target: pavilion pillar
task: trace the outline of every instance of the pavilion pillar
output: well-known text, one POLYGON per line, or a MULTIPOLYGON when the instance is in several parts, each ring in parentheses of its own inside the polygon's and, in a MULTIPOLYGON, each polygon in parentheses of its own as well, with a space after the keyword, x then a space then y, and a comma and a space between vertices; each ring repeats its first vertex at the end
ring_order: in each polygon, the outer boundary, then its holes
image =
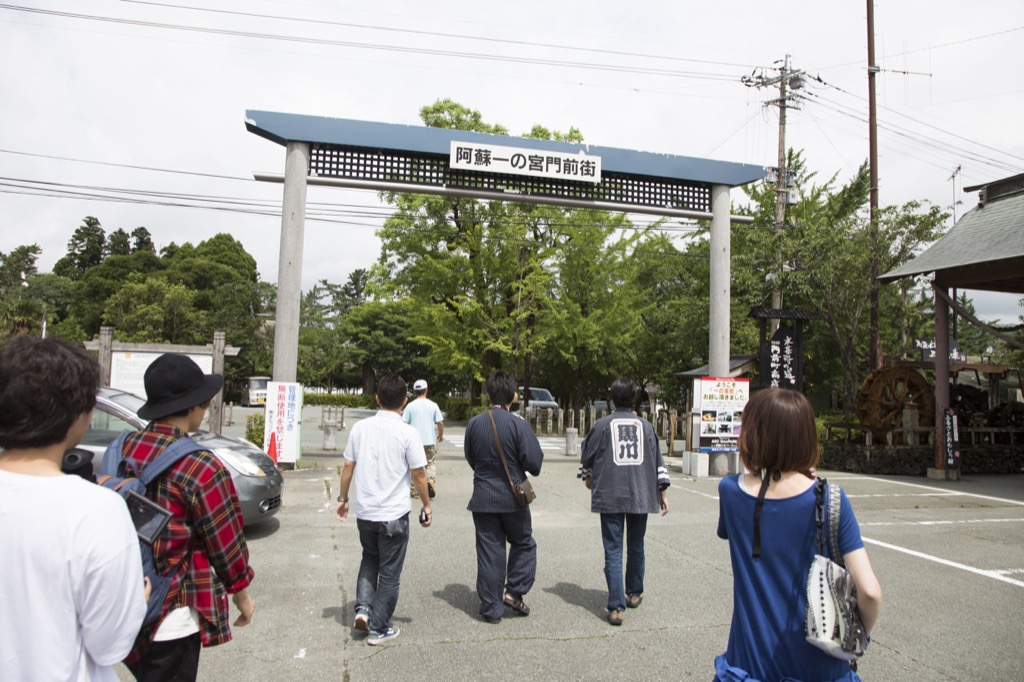
POLYGON ((934 361, 935 389, 935 455, 934 470, 930 468, 927 475, 931 478, 947 478, 944 435, 944 412, 950 405, 949 379, 950 375, 949 364, 949 307, 947 301, 938 292, 947 290, 945 286, 936 281, 932 285, 935 291, 934 300, 936 342, 934 361))

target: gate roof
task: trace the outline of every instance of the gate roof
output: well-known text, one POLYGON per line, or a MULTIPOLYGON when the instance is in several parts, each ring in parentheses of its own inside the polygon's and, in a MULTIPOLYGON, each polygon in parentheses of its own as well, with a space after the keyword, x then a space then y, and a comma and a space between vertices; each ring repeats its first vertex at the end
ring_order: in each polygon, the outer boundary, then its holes
POLYGON ((246 111, 246 126, 249 131, 282 145, 292 142, 307 142, 311 144, 449 157, 451 141, 468 142, 575 154, 580 152, 601 157, 602 172, 633 176, 642 176, 709 185, 717 184, 735 187, 761 179, 766 175, 765 168, 755 165, 599 146, 448 129, 251 110, 246 111))

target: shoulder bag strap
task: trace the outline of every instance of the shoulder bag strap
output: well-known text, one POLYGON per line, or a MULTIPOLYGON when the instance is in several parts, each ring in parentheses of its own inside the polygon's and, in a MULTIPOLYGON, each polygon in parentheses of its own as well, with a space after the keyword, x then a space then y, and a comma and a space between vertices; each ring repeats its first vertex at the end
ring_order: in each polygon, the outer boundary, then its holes
POLYGON ((203 451, 208 449, 184 435, 174 441, 138 472, 138 478, 148 487, 150 483, 157 479, 168 469, 185 456, 194 452, 203 451))
POLYGON ((840 491, 838 487, 834 485, 827 485, 824 497, 826 506, 827 534, 831 559, 845 569, 845 564, 839 548, 839 528, 841 499, 840 498, 840 491))
POLYGON ((496 444, 510 487, 514 493, 515 486, 512 480, 510 472, 500 439, 497 430, 495 421, 493 417, 493 410, 488 410, 488 414, 492 425, 492 429, 496 444))
POLYGON ((827 487, 826 479, 816 478, 815 483, 815 539, 817 551, 819 555, 827 557, 825 542, 825 508, 824 499, 827 487))

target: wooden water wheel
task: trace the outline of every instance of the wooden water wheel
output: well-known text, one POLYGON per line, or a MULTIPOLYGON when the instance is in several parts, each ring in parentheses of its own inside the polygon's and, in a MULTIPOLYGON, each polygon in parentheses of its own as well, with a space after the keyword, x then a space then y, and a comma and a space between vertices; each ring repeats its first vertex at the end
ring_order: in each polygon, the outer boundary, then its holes
POLYGON ((919 426, 924 427, 934 426, 934 390, 922 374, 913 368, 901 366, 888 366, 871 371, 863 382, 858 395, 857 411, 861 424, 880 434, 899 429, 903 426, 903 411, 910 404, 916 405, 919 416, 919 426))

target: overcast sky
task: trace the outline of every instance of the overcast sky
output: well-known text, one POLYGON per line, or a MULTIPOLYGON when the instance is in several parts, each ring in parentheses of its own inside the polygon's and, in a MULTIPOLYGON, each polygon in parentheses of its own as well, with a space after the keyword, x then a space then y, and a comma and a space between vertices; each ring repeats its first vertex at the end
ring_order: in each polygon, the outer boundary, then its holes
MULTIPOLYGON (((800 150, 821 181, 835 174, 844 182, 868 156, 865 2, 651 2, 520 0, 510 3, 453 0, 370 2, 350 0, 179 0, 180 4, 123 0, 18 0, 0 9, 0 252, 32 242, 41 246, 40 270, 48 272, 85 216, 97 216, 107 231, 146 226, 159 249, 172 241, 197 243, 219 232, 230 232, 255 257, 263 280, 277 281, 281 186, 255 182, 252 172, 284 173, 284 148, 245 131, 245 110, 252 109, 418 125, 418 109, 440 98, 452 98, 520 136, 537 123, 562 132, 575 125, 592 144, 772 166, 777 162, 778 109, 763 104, 778 92, 745 87, 742 76, 771 71, 786 56, 810 77, 801 109, 788 112, 787 145, 800 150)), ((1024 172, 1024 140, 1019 119, 1024 108, 1024 4, 1019 0, 889 2, 875 7, 876 60, 878 64, 880 202, 885 205, 925 199, 961 215, 978 201, 962 188, 1024 172)), ((321 279, 342 283, 353 269, 369 267, 380 251, 374 232, 387 213, 372 192, 309 188, 309 211, 326 219, 306 222, 303 290, 321 279)), ((973 294, 982 317, 1015 320, 1020 311, 1017 296, 973 294)))

